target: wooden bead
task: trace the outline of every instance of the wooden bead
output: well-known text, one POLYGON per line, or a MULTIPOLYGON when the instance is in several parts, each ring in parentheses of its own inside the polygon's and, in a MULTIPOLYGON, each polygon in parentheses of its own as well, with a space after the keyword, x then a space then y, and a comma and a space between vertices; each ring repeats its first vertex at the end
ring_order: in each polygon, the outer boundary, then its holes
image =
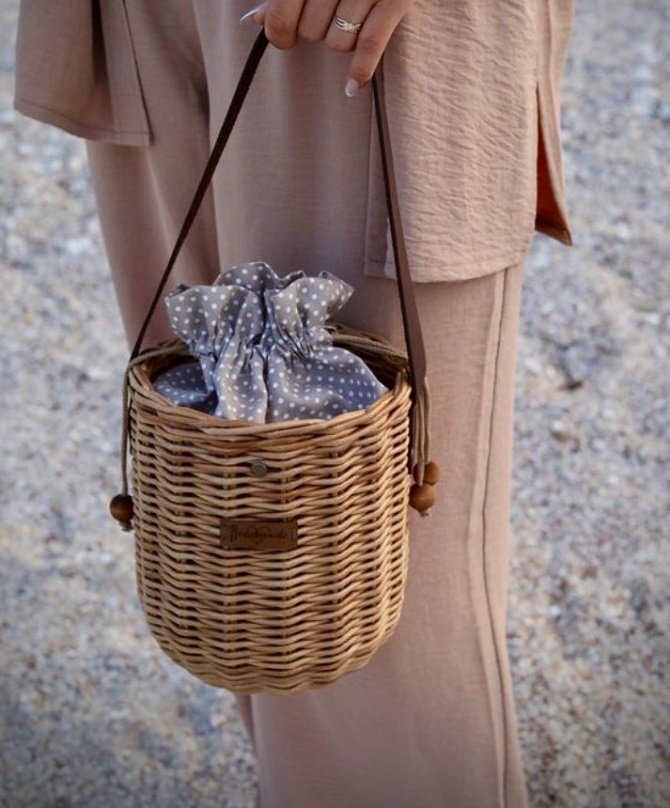
POLYGON ((428 511, 434 505, 436 497, 434 486, 426 483, 420 486, 415 483, 411 488, 409 498, 410 506, 421 513, 428 511))
MULTIPOLYGON (((439 466, 434 461, 430 461, 425 465, 424 470, 423 482, 432 485, 436 485, 440 479, 440 473, 439 466)), ((419 467, 417 464, 413 470, 413 475, 416 482, 419 478, 419 467)))
POLYGON ((424 470, 424 482, 425 482, 431 485, 435 485, 439 482, 440 478, 440 470, 438 465, 433 461, 429 461, 424 470))
POLYGON ((131 496, 126 494, 116 494, 109 503, 109 511, 112 517, 119 522, 124 529, 130 529, 133 516, 133 501, 131 496))

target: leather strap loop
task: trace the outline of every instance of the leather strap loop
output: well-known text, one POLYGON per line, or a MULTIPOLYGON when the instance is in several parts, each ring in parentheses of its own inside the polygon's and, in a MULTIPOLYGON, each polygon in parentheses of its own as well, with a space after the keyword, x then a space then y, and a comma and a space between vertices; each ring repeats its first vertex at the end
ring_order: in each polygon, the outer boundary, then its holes
MULTIPOLYGON (((417 405, 425 385, 426 375, 425 348, 412 283, 405 243, 391 148, 389 128, 386 113, 381 66, 373 76, 373 93, 393 247, 404 330, 409 362, 410 381, 412 388, 412 401, 410 446, 414 447, 417 405)), ((251 50, 229 108, 187 213, 164 272, 148 310, 131 353, 130 363, 139 356, 148 326, 161 298, 170 275, 211 182, 214 173, 240 112, 257 69, 268 44, 265 32, 260 32, 251 50)), ((411 449, 410 454, 410 471, 413 462, 411 449)))

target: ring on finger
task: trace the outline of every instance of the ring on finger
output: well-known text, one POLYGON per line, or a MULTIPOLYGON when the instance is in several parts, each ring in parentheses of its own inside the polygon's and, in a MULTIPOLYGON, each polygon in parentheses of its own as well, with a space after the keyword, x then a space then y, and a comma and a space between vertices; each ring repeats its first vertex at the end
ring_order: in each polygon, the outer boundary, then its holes
POLYGON ((362 23, 353 23, 342 18, 343 17, 335 16, 333 21, 336 28, 346 33, 353 33, 357 34, 362 28, 362 23))

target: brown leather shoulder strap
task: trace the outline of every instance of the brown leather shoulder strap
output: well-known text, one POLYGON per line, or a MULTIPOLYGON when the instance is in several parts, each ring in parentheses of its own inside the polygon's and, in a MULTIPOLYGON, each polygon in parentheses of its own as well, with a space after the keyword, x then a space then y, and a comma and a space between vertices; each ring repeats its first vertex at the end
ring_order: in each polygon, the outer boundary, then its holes
POLYGON ((404 329, 410 367, 410 375, 413 388, 416 392, 425 384, 427 370, 424 342, 413 287, 405 241, 392 152, 391 141, 384 97, 382 71, 378 69, 373 78, 373 87, 376 115, 390 224, 404 329))
POLYGON ((130 362, 139 355, 148 326, 159 303, 170 275, 206 194, 221 156, 231 134, 261 59, 268 45, 268 41, 263 31, 255 42, 249 55, 229 108, 186 215, 164 272, 148 310, 131 353, 130 362))

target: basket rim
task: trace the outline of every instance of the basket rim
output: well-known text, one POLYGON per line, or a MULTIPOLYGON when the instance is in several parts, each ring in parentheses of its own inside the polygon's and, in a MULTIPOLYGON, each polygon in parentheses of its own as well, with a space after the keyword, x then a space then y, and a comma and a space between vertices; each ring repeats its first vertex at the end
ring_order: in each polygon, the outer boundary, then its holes
MULTIPOLYGON (((183 405, 175 404, 156 390, 151 378, 155 365, 165 359, 166 354, 147 357, 144 361, 137 361, 127 370, 129 387, 132 393, 141 397, 145 405, 150 406, 159 412, 175 414, 181 420, 189 420, 194 428, 214 433, 223 430, 232 435, 238 432, 249 434, 285 434, 294 431, 317 431, 324 428, 334 429, 340 426, 345 426, 348 422, 375 416, 379 410, 387 409, 391 404, 390 399, 398 399, 398 405, 412 394, 407 366, 398 370, 397 362, 392 365, 395 376, 394 386, 389 388, 369 406, 339 414, 329 419, 317 418, 295 419, 266 423, 260 423, 243 420, 227 420, 183 405)), ((158 347, 172 348, 175 358, 181 357, 197 362, 180 341, 172 339, 161 343, 158 347), (183 345, 184 351, 176 350, 183 345)))

